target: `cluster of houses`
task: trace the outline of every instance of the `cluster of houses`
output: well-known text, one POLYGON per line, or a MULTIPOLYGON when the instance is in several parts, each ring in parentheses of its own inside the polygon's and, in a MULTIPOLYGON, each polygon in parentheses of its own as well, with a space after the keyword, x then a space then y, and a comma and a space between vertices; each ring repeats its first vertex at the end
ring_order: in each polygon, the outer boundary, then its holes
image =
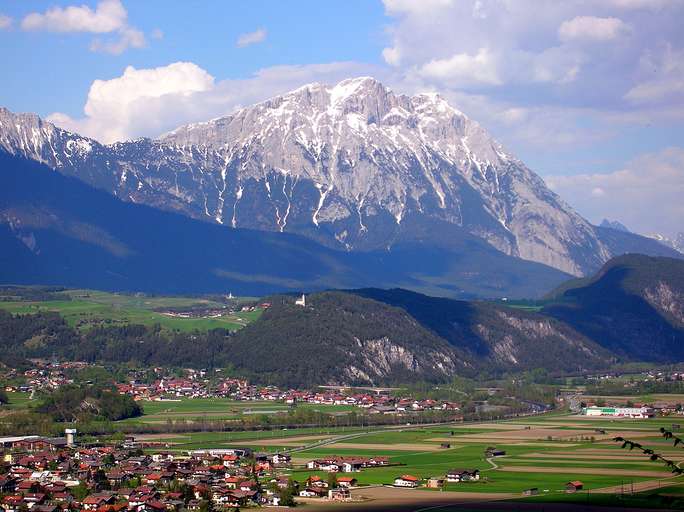
POLYGON ((212 385, 203 372, 195 370, 186 370, 186 377, 162 377, 151 383, 133 382, 116 385, 120 393, 130 395, 137 400, 150 400, 154 401, 173 400, 184 398, 201 398, 222 397, 240 401, 264 401, 281 402, 294 406, 299 403, 323 405, 349 405, 366 409, 371 414, 404 414, 432 410, 459 412, 461 404, 440 400, 418 400, 408 397, 394 397, 387 394, 369 393, 348 393, 337 391, 282 390, 275 386, 260 386, 250 385, 245 379, 227 378, 218 380, 214 379, 212 385))
POLYGON ((389 457, 381 456, 376 457, 344 456, 332 456, 313 460, 307 462, 306 467, 309 469, 330 472, 345 472, 343 473, 359 472, 363 468, 370 468, 390 465, 389 457))
POLYGON ((272 386, 260 388, 250 386, 235 393, 232 397, 237 400, 258 400, 279 401, 292 405, 299 403, 304 403, 320 405, 350 405, 365 409, 370 413, 383 414, 398 414, 431 410, 460 411, 461 404, 453 402, 427 399, 423 400, 417 400, 410 397, 395 397, 387 394, 373 393, 360 393, 337 391, 318 391, 290 390, 284 391, 272 386))
MULTIPOLYGON (((198 450, 182 455, 166 452, 146 454, 130 440, 114 445, 76 446, 74 431, 61 438, 46 438, 38 436, 4 437, 0 439, 3 470, 0 474, 0 508, 5 512, 56 512, 85 511, 108 512, 173 512, 181 510, 204 511, 214 508, 224 508, 280 504, 283 489, 288 489, 294 494, 311 487, 318 488, 315 477, 304 486, 278 474, 278 469, 291 463, 289 456, 281 454, 254 454, 250 449, 230 448, 215 450, 198 450)), ((340 478, 339 484, 325 490, 325 496, 335 500, 349 498, 349 488, 357 480, 340 478)))
POLYGON ((186 370, 186 376, 182 377, 168 376, 163 376, 149 383, 132 380, 127 383, 119 383, 115 385, 121 394, 128 394, 135 400, 159 401, 170 400, 178 400, 184 398, 232 398, 242 390, 250 386, 245 379, 229 378, 222 378, 210 385, 206 375, 206 371, 194 370, 186 370))
MULTIPOLYGON (((304 466, 312 471, 334 474, 334 478, 324 478, 313 473, 300 483, 282 474, 292 470, 290 455, 279 453, 254 453, 250 448, 227 448, 195 450, 182 454, 166 451, 145 453, 133 437, 116 444, 77 445, 75 430, 67 429, 64 437, 21 436, 0 438, 0 453, 3 467, 0 473, 0 512, 72 512, 83 511, 106 512, 175 512, 183 510, 202 512, 212 509, 265 505, 279 505, 285 490, 300 498, 323 498, 331 500, 350 500, 350 490, 357 485, 357 478, 352 474, 361 470, 391 465, 389 457, 333 456, 309 460, 304 466)), ((480 480, 479 471, 475 469, 453 469, 443 477, 425 480, 406 473, 393 480, 396 487, 441 486, 445 482, 454 483, 480 480)))
MULTIPOLYGON (((361 407, 370 414, 402 415, 431 410, 456 412, 460 411, 461 404, 449 401, 428 399, 418 400, 411 397, 396 397, 384 392, 357 392, 342 389, 313 391, 292 389, 283 390, 275 386, 261 386, 251 385, 246 379, 222 377, 220 369, 210 371, 206 370, 185 369, 181 377, 164 368, 152 368, 153 379, 139 379, 140 375, 133 371, 128 382, 114 384, 120 393, 129 395, 139 401, 172 401, 191 398, 227 398, 240 401, 264 401, 281 402, 294 406, 299 403, 322 405, 340 405, 361 407)), ((6 391, 30 392, 41 389, 55 389, 74 382, 71 370, 78 370, 90 366, 84 362, 64 362, 60 363, 34 360, 35 367, 27 370, 23 375, 26 384, 7 386, 6 391)), ((10 375, 15 380, 21 375, 10 375)))
MULTIPOLYGON (((443 488, 446 483, 476 482, 480 480, 480 473, 478 469, 452 469, 447 472, 445 476, 427 478, 424 484, 426 488, 443 488)), ((412 475, 403 475, 394 479, 394 487, 414 488, 419 486, 423 482, 420 477, 412 475)))
POLYGON ((17 377, 21 377, 24 382, 18 385, 9 384, 3 389, 10 392, 23 392, 28 393, 39 390, 55 390, 64 385, 73 384, 74 380, 66 374, 71 370, 79 370, 88 366, 88 363, 82 362, 55 362, 40 360, 32 360, 33 366, 22 373, 12 368, 8 368, 3 376, 8 380, 16 381, 17 377))

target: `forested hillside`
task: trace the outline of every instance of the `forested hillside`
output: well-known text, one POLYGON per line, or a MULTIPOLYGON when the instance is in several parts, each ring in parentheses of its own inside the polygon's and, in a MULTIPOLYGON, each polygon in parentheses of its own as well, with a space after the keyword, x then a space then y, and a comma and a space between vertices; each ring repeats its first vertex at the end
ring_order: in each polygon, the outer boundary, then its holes
POLYGON ((421 380, 439 382, 459 375, 516 373, 542 367, 550 372, 573 373, 605 369, 617 362, 642 361, 684 361, 684 262, 675 259, 626 256, 613 260, 590 280, 569 282, 541 312, 532 312, 494 302, 476 301, 470 302, 431 297, 404 290, 363 289, 350 292, 332 291, 306 295, 306 306, 297 305, 295 295, 279 295, 261 299, 271 303, 258 320, 236 332, 220 329, 179 333, 156 325, 97 326, 79 331, 69 326, 55 312, 15 316, 0 310, 0 362, 15 367, 29 364, 29 357, 54 357, 93 362, 131 363, 135 365, 207 368, 229 368, 258 382, 298 387, 325 384, 391 384, 421 380))
POLYGON ((633 360, 664 361, 671 362, 684 360, 684 261, 668 258, 658 258, 639 255, 626 255, 609 261, 592 279, 571 282, 553 294, 557 300, 544 308, 543 313, 566 323, 611 351, 633 360))
POLYGON ((455 348, 466 351, 471 359, 477 366, 497 371, 515 371, 537 368, 545 368, 572 372, 607 367, 616 359, 611 353, 567 325, 555 319, 535 313, 482 301, 460 301, 444 298, 429 297, 406 290, 362 289, 353 293, 402 308, 422 324, 444 339, 455 348))

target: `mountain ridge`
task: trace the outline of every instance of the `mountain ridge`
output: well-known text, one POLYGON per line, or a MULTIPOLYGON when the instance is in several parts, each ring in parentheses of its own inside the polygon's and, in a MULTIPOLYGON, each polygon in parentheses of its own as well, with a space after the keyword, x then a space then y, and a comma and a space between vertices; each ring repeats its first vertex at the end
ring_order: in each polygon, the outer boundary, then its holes
POLYGON ((504 255, 477 238, 467 235, 458 238, 462 245, 458 253, 417 243, 399 243, 391 251, 357 252, 336 251, 294 233, 270 233, 239 228, 229 229, 144 205, 125 202, 76 178, 51 171, 44 165, 0 152, 0 265, 0 282, 28 284, 51 284, 71 287, 168 293, 227 292, 256 295, 289 291, 368 286, 400 286, 438 295, 465 297, 482 296, 536 296, 566 279, 567 275, 549 267, 504 255))
MULTIPOLYGON (((574 275, 588 274, 620 250, 620 244, 581 217, 546 186, 543 180, 507 151, 479 125, 436 94, 397 95, 372 78, 348 79, 334 86, 310 84, 220 118, 179 128, 155 140, 143 139, 106 145, 62 130, 32 114, 16 115, 0 108, 0 147, 9 153, 30 158, 130 202, 141 203, 231 227, 299 234, 333 248, 358 252, 390 249, 397 244, 417 242, 457 251, 464 235, 476 236, 504 254, 548 265, 574 275)), ((655 248, 636 235, 626 235, 632 245, 643 246, 645 252, 669 255, 667 247, 655 248)))

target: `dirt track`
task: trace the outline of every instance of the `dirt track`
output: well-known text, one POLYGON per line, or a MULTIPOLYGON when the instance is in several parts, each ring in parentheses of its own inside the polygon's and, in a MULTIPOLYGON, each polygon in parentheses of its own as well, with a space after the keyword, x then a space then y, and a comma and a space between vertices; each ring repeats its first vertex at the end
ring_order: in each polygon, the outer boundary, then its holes
MULTIPOLYGON (((385 487, 375 487, 353 490, 352 495, 356 498, 363 496, 365 501, 353 503, 335 503, 313 500, 306 500, 306 512, 328 512, 332 511, 345 512, 429 512, 437 512, 462 508, 469 511, 480 510, 489 512, 502 511, 520 512, 525 511, 556 512, 570 512, 578 510, 585 512, 620 512, 633 509, 617 507, 591 506, 582 505, 579 510, 576 504, 563 503, 559 504, 548 503, 520 502, 515 500, 521 495, 509 493, 435 492, 385 487)), ((656 512, 650 508, 647 512, 656 512)))
MULTIPOLYGON (((435 492, 387 487, 373 487, 354 490, 352 494, 356 500, 363 497, 364 501, 356 503, 324 503, 312 500, 306 502, 306 510, 311 512, 318 511, 338 511, 342 512, 379 511, 405 512, 427 510, 437 507, 464 504, 468 504, 468 508, 474 503, 489 503, 517 497, 517 494, 507 493, 487 493, 435 492)), ((497 510, 498 506, 494 505, 490 510, 497 510)))

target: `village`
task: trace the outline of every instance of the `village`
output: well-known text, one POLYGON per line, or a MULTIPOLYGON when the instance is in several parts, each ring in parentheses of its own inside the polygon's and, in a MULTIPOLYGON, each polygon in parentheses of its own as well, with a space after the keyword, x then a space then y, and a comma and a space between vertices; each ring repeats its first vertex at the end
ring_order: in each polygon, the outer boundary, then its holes
MULTIPOLYGON (((184 454, 151 450, 149 444, 137 441, 131 435, 121 442, 78 444, 76 429, 66 429, 64 437, 19 436, 1 438, 0 507, 7 512, 58 512, 79 511, 118 512, 122 511, 153 512, 186 510, 201 511, 263 505, 293 505, 294 498, 345 501, 351 500, 350 490, 358 485, 354 473, 390 465, 390 457, 333 456, 308 461, 303 467, 317 472, 297 481, 287 475, 292 469, 291 456, 285 453, 255 453, 249 448, 194 449, 184 454)), ((387 485, 406 488, 424 487, 437 488, 447 482, 454 483, 480 480, 478 469, 453 469, 442 475, 425 479, 401 472, 397 467, 397 477, 387 485)))
MULTIPOLYGON (((316 391, 291 389, 283 390, 275 386, 259 386, 251 384, 245 379, 220 376, 220 372, 189 369, 183 370, 184 376, 180 377, 162 368, 152 368, 155 378, 148 383, 133 379, 125 383, 115 383, 118 393, 129 395, 136 401, 170 402, 191 399, 223 398, 238 401, 257 401, 278 402, 293 406, 300 404, 359 406, 370 414, 404 414, 429 410, 436 410, 458 412, 461 404, 450 401, 425 399, 417 400, 409 396, 394 396, 389 388, 366 388, 362 389, 348 388, 321 389, 316 391)), ((27 370, 20 375, 13 371, 13 375, 4 377, 23 378, 23 384, 5 386, 5 391, 35 394, 39 391, 52 391, 76 381, 68 375, 71 370, 79 371, 91 365, 83 362, 48 362, 35 360, 35 367, 27 370)))

